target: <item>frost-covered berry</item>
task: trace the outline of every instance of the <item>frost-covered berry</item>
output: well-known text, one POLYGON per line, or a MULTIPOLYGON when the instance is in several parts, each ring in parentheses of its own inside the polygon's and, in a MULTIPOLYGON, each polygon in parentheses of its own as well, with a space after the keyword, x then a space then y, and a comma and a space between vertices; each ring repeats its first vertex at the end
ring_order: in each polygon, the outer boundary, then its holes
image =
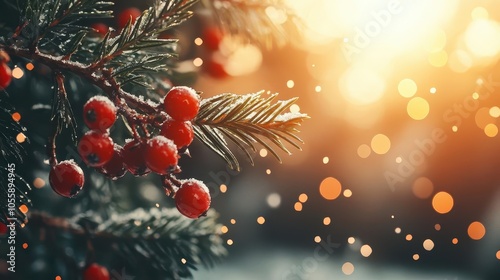
POLYGON ((128 171, 135 176, 144 176, 152 171, 147 167, 145 160, 145 155, 146 145, 136 140, 131 140, 126 143, 123 147, 122 154, 125 165, 128 171))
POLYGON ((198 95, 195 90, 189 87, 183 86, 177 86, 170 89, 170 90, 165 97, 164 104, 165 112, 173 118, 173 119, 181 121, 185 121, 194 119, 198 113, 200 105, 200 100, 198 95))
POLYGON ((192 179, 182 182, 182 184, 175 194, 175 200, 176 206, 180 213, 184 215, 189 218, 195 219, 205 215, 210 207, 211 199, 210 194, 208 189, 204 183, 198 180, 192 179))
POLYGON ((122 147, 116 144, 114 146, 114 153, 112 157, 108 162, 98 169, 99 172, 105 175, 109 178, 113 180, 115 180, 122 177, 126 174, 127 170, 127 169, 124 163, 122 152, 122 147))
POLYGON ((160 134, 173 141, 177 147, 177 149, 181 149, 181 148, 189 146, 193 140, 194 134, 192 125, 190 121, 179 121, 171 119, 167 119, 162 125, 161 129, 160 134))
POLYGON ((78 151, 80 155, 83 160, 88 166, 95 167, 100 167, 107 163, 113 157, 114 151, 114 144, 112 140, 108 134, 95 131, 88 131, 80 140, 78 147, 78 151))
POLYGON ((77 195, 82 188, 84 184, 84 175, 83 171, 74 161, 70 160, 60 162, 51 168, 49 175, 49 181, 52 188, 55 192, 62 196, 71 198, 77 195))
POLYGON ((83 280, 109 280, 110 278, 109 272, 107 268, 103 266, 99 265, 95 263, 91 263, 84 271, 83 280))
POLYGON ((116 116, 117 110, 115 106, 107 97, 101 96, 94 96, 88 100, 84 106, 83 111, 84 121, 87 126, 91 129, 104 131, 112 126, 116 120, 116 116))
POLYGON ((165 137, 160 135, 161 136, 156 136, 148 140, 146 147, 145 156, 146 165, 154 172, 162 175, 167 174, 173 170, 177 166, 178 160, 178 155, 177 148, 173 141, 165 137))

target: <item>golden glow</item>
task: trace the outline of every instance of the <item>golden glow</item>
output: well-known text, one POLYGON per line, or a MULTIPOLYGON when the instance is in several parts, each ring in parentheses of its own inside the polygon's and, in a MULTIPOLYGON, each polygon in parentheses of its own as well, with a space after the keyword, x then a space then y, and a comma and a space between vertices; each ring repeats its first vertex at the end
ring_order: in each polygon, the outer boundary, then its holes
POLYGON ((435 228, 436 231, 440 231, 441 229, 441 225, 439 224, 435 224, 434 228, 435 228))
POLYGON ((414 237, 410 234, 407 234, 405 238, 407 241, 411 241, 413 238, 414 237))
POLYGON ((417 120, 422 120, 426 118, 429 113, 430 109, 429 103, 423 98, 421 97, 414 97, 408 102, 407 109, 408 114, 412 119, 417 120))
POLYGON ((315 87, 315 92, 319 93, 320 91, 321 93, 322 87, 318 85, 318 86, 315 87))
POLYGON ((302 203, 303 203, 307 202, 308 198, 307 194, 303 193, 301 195, 300 193, 298 200, 302 203))
POLYGON ((430 88, 429 92, 432 94, 434 94, 438 91, 437 90, 435 87, 431 87, 433 88, 430 88))
POLYGON ((437 192, 439 193, 435 194, 432 200, 432 205, 435 211, 441 214, 445 214, 451 211, 453 207, 454 203, 453 197, 450 194, 446 192, 437 192))
POLYGON ((498 35, 500 32, 500 27, 497 22, 485 19, 478 19, 471 22, 467 28, 464 35, 465 43, 469 51, 475 56, 479 58, 486 57, 492 57, 498 54, 500 47, 500 38, 498 35))
POLYGON ((241 76, 250 74, 258 70, 262 66, 263 56, 261 50, 255 46, 250 44, 246 44, 244 45, 229 38, 227 35, 222 41, 222 49, 224 46, 231 45, 227 48, 232 49, 228 53, 227 59, 224 63, 224 70, 231 76, 241 76))
POLYGON ((424 44, 424 48, 429 52, 433 53, 441 51, 445 47, 447 39, 447 37, 445 31, 441 29, 434 29, 436 30, 432 30, 432 32, 429 36, 425 38, 424 44))
POLYGON ((419 258, 419 254, 414 254, 413 256, 413 260, 415 260, 415 261, 419 260, 420 256, 419 258))
POLYGON ((397 163, 401 163, 402 162, 402 158, 400 157, 396 157, 395 162, 397 163))
POLYGON ((394 228, 396 229, 394 230, 396 234, 400 234, 402 230, 401 229, 400 227, 396 227, 398 228, 394 228))
POLYGON ((19 79, 23 77, 24 76, 24 72, 21 68, 17 67, 13 68, 11 74, 13 78, 19 79))
POLYGON ((351 197, 352 195, 352 191, 349 189, 345 189, 343 193, 343 195, 347 198, 351 197))
POLYGON ((34 179, 33 184, 34 187, 39 189, 40 188, 44 187, 45 185, 45 181, 42 179, 37 177, 37 178, 34 179))
POLYGON ((486 229, 482 223, 478 221, 473 221, 469 226, 467 232, 469 237, 474 240, 479 240, 483 238, 486 233, 486 229))
POLYGON ((55 280, 62 280, 62 277, 61 276, 57 276, 56 275, 55 280))
POLYGON ((316 243, 320 243, 322 239, 321 238, 320 236, 316 236, 315 235, 314 240, 316 243))
POLYGON ((372 252, 372 248, 368 245, 366 244, 362 246, 361 245, 360 252, 363 257, 368 257, 370 256, 372 252))
POLYGON ((357 152, 358 156, 362 158, 368 158, 371 153, 371 149, 368 145, 364 144, 363 144, 358 147, 357 152))
POLYGON ((293 88, 295 84, 293 80, 288 80, 286 84, 288 88, 293 88))
POLYGON ((471 55, 466 51, 459 49, 452 52, 449 57, 448 65, 451 70, 458 73, 463 73, 467 71, 472 67, 473 63, 473 61, 471 55))
POLYGON ((479 98, 479 93, 475 92, 472 94, 472 98, 475 100, 478 100, 479 98))
POLYGON ((20 133, 16 136, 16 141, 20 143, 21 143, 25 142, 26 138, 26 137, 22 132, 20 133))
POLYGON ((12 115, 12 119, 17 122, 21 120, 21 114, 17 112, 14 112, 12 115))
POLYGON ((29 243, 23 243, 22 245, 23 249, 27 249, 29 247, 28 244, 29 243))
POLYGON ((270 169, 266 169, 266 174, 269 175, 271 174, 271 170, 270 169))
POLYGON ((222 226, 220 230, 222 231, 220 232, 224 234, 227 233, 229 230, 227 226, 222 226))
POLYGON ((329 217, 325 217, 323 220, 323 224, 326 225, 330 225, 331 222, 331 218, 329 217))
POLYGON ((500 250, 496 252, 496 257, 499 261, 500 260, 500 250))
POLYGON ((495 137, 498 133, 498 127, 494 124, 487 124, 484 129, 484 133, 489 137, 495 137))
POLYGON ((471 13, 471 18, 476 20, 477 19, 487 19, 489 18, 489 14, 487 10, 483 7, 479 6, 475 8, 474 8, 471 13))
POLYGON ((226 243, 227 243, 227 245, 231 246, 231 245, 235 244, 234 243, 232 239, 228 239, 226 243))
POLYGON ((332 177, 326 177, 320 184, 319 191, 322 197, 328 200, 333 200, 337 198, 340 194, 342 189, 341 183, 336 179, 332 177))
POLYGON ((381 78, 377 72, 365 67, 359 65, 355 65, 347 69, 345 73, 341 76, 339 84, 340 90, 346 100, 356 105, 372 104, 382 98, 385 90, 385 81, 381 78))
POLYGON ((230 222, 230 223, 234 225, 235 223, 236 225, 236 220, 235 219, 231 219, 230 222))
POLYGON ((348 262, 347 262, 343 264, 342 268, 342 272, 346 275, 351 275, 354 271, 354 265, 352 263, 348 262))
POLYGON ((220 187, 220 188, 221 193, 226 193, 228 188, 227 187, 225 184, 221 184, 220 187))
POLYGON ((187 262, 188 261, 184 258, 181 258, 181 262, 182 264, 186 264, 187 262))
POLYGON ((452 244, 454 244, 454 245, 458 244, 458 238, 453 238, 452 240, 452 244))
POLYGON ((432 181, 426 177, 418 177, 414 182, 412 186, 412 191, 413 193, 417 198, 424 199, 428 198, 432 195, 434 187, 432 181))
POLYGON ((428 57, 428 60, 431 65, 435 67, 441 67, 445 66, 448 61, 448 54, 446 51, 442 50, 441 51, 430 53, 428 57))
POLYGON ((374 152, 379 155, 386 154, 389 150, 391 146, 391 142, 389 138, 386 135, 382 134, 377 134, 372 138, 371 143, 371 147, 374 152))
POLYGON ((401 96, 408 98, 412 97, 416 94, 417 90, 417 85, 412 79, 408 79, 408 78, 400 81, 398 85, 398 90, 401 96))
POLYGON ((458 131, 458 127, 456 126, 452 126, 452 130, 453 132, 457 132, 458 131))
POLYGON ((425 240, 424 240, 423 244, 423 248, 428 251, 431 251, 434 247, 434 243, 431 239, 427 239, 425 240))
POLYGON ((302 203, 298 202, 297 201, 294 205, 294 210, 298 212, 302 211, 303 207, 302 203))
POLYGON ((262 225, 263 224, 265 223, 265 218, 261 216, 257 218, 257 223, 262 225))
POLYGON ((353 244, 355 243, 355 238, 353 237, 349 237, 347 241, 348 241, 348 243, 352 245, 353 244))

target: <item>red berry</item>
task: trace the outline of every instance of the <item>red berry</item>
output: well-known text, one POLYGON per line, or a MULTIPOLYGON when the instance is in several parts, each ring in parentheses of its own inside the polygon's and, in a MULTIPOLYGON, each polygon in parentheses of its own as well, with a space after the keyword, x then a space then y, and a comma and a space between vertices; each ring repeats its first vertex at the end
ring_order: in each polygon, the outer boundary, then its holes
POLYGON ((116 114, 117 110, 115 106, 107 97, 101 96, 94 96, 88 100, 84 106, 83 111, 85 124, 91 129, 99 130, 104 131, 112 126, 116 120, 116 114))
POLYGON ((121 29, 124 28, 129 20, 133 23, 135 22, 137 18, 141 15, 141 11, 138 9, 134 7, 129 8, 125 9, 118 15, 117 20, 118 27, 121 29))
POLYGON ((193 140, 194 134, 192 125, 190 121, 179 121, 171 119, 167 119, 162 125, 160 134, 165 137, 172 140, 177 147, 177 149, 181 149, 181 148, 189 146, 193 140))
POLYGON ((195 90, 189 87, 183 86, 176 86, 171 89, 167 94, 164 100, 164 104, 165 110, 173 119, 181 121, 191 120, 195 118, 197 114, 199 109, 200 103, 199 97, 195 90))
POLYGON ((136 140, 133 140, 126 143, 123 147, 122 154, 125 165, 128 171, 135 176, 142 176, 147 174, 152 171, 146 166, 145 158, 145 154, 146 146, 136 140))
POLYGON ((124 162, 122 152, 122 147, 118 145, 114 144, 114 153, 112 158, 108 162, 98 169, 99 172, 105 175, 113 180, 115 180, 122 177, 126 174, 127 170, 125 165, 124 162))
POLYGON ((4 89, 8 87, 12 79, 11 70, 7 64, 5 63, 0 63, 0 89, 4 89))
POLYGON ((108 271, 106 267, 98 265, 99 264, 93 263, 92 263, 85 269, 84 273, 83 280, 109 280, 110 276, 108 271))
POLYGON ((180 213, 184 215, 189 218, 195 219, 205 215, 208 210, 210 206, 211 200, 210 194, 208 189, 202 181, 191 179, 184 182, 177 191, 175 195, 175 200, 176 206, 180 213))
POLYGON ((112 140, 108 134, 103 133, 96 131, 88 131, 80 140, 78 147, 78 151, 83 160, 88 166, 95 167, 100 167, 107 163, 113 157, 114 151, 114 144, 112 140))
POLYGON ((51 168, 49 175, 49 181, 52 188, 55 192, 62 196, 71 198, 77 195, 82 188, 84 184, 84 174, 82 170, 74 161, 70 160, 66 160, 60 162, 51 168))
POLYGON ((8 63, 10 61, 10 57, 4 50, 0 50, 0 63, 8 63))
POLYGON ((207 49, 215 51, 219 49, 220 42, 221 42, 223 38, 223 34, 219 28, 215 27, 208 27, 203 30, 202 38, 203 42, 203 47, 204 45, 207 49))
POLYGON ((103 23, 95 23, 91 25, 95 32, 102 36, 103 36, 107 33, 109 29, 108 25, 107 25, 103 23))
POLYGON ((165 137, 160 135, 161 136, 156 136, 148 140, 146 147, 145 156, 146 165, 154 172, 161 174, 167 174, 173 170, 176 166, 178 161, 178 157, 177 149, 173 141, 165 137))
POLYGON ((210 59, 204 62, 203 66, 204 70, 210 75, 215 78, 220 78, 220 79, 228 77, 229 75, 226 71, 223 64, 219 62, 212 59, 210 59))

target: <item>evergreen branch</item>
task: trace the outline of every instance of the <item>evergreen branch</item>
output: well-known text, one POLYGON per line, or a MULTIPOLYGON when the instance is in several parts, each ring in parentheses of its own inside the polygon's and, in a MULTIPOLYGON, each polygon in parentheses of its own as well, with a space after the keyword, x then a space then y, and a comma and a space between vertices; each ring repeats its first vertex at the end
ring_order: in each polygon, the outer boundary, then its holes
POLYGON ((303 23, 287 5, 285 0, 204 0, 203 4, 210 9, 216 18, 216 22, 220 24, 222 28, 232 35, 242 35, 238 37, 251 43, 255 43, 268 48, 274 45, 280 46, 290 41, 294 38, 299 38, 300 31, 303 27, 303 23))
POLYGON ((88 212, 70 219, 52 217, 46 214, 37 212, 30 212, 29 227, 45 228, 63 232, 68 232, 77 237, 86 238, 89 232, 93 248, 100 254, 119 253, 128 266, 137 270, 142 270, 146 267, 152 266, 159 271, 163 277, 170 279, 176 279, 180 276, 187 277, 191 275, 190 270, 198 265, 212 266, 227 254, 217 229, 220 228, 216 223, 217 214, 213 211, 209 211, 207 217, 195 220, 184 218, 176 209, 161 209, 153 208, 148 210, 138 209, 126 214, 114 214, 107 220, 103 222, 95 212, 88 212), (185 260, 186 264, 181 263, 181 259, 185 260))
POLYGON ((27 222, 27 215, 20 210, 20 205, 32 205, 27 193, 31 188, 27 182, 15 172, 18 167, 13 162, 5 165, 0 166, 0 184, 0 198, 3 203, 0 206, 0 222, 8 225, 8 219, 20 225, 27 222))
MULTIPOLYGON (((12 119, 12 113, 16 111, 13 106, 7 101, 7 97, 5 93, 1 93, 0 96, 0 127, 2 128, 0 131, 0 156, 4 162, 17 162, 22 163, 25 152, 21 144, 16 139, 17 135, 26 131, 26 128, 17 122, 12 119)), ((26 138, 27 142, 29 143, 29 138, 26 138)))
POLYGON ((235 156, 229 149, 227 144, 222 135, 224 135, 237 145, 243 152, 253 165, 253 161, 250 152, 256 152, 255 142, 261 144, 281 162, 280 157, 274 148, 263 139, 270 140, 274 146, 289 154, 291 153, 281 140, 286 141, 296 148, 301 149, 299 145, 302 141, 295 133, 299 131, 295 128, 305 119, 309 117, 305 114, 297 113, 282 113, 295 102, 296 98, 271 104, 278 94, 272 94, 266 97, 262 96, 264 91, 245 95, 225 94, 202 100, 199 113, 194 123, 195 134, 201 141, 225 160, 231 168, 239 170, 239 164, 235 156))

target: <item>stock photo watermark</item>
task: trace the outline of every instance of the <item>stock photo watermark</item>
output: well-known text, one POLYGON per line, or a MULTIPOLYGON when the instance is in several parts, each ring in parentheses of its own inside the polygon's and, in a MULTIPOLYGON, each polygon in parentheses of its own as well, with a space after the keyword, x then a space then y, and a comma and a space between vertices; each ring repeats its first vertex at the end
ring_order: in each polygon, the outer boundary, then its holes
MULTIPOLYGON (((433 155, 439 145, 445 143, 448 138, 448 134, 446 130, 440 127, 433 129, 429 136, 419 139, 414 139, 414 148, 402 160, 395 171, 385 171, 384 176, 389 187, 393 191, 395 191, 395 186, 399 183, 404 183, 406 179, 413 175, 417 168, 426 162, 427 158, 433 155)), ((478 94, 477 99, 468 94, 461 103, 454 103, 452 107, 444 111, 442 118, 444 122, 454 128, 458 129, 464 120, 470 117, 480 106, 480 102, 488 99, 494 93, 496 89, 500 87, 500 81, 495 81, 490 73, 487 79, 480 78, 483 82, 482 87, 486 90, 477 92, 478 94)))
POLYGON ((16 180, 15 169, 16 167, 14 163, 9 163, 7 167, 8 174, 6 179, 7 181, 7 206, 8 212, 7 223, 7 240, 8 248, 6 256, 7 256, 8 271, 15 272, 16 264, 16 224, 17 220, 16 213, 16 197, 15 178, 16 180))
POLYGON ((363 28, 357 27, 356 26, 354 35, 344 38, 344 42, 341 47, 341 50, 346 60, 350 63, 355 55, 359 54, 372 43, 372 40, 380 35, 384 31, 382 30, 391 24, 393 16, 400 14, 404 10, 399 0, 392 0, 387 3, 386 8, 378 11, 374 11, 370 13, 371 17, 371 20, 367 22, 363 28))
POLYGON ((340 247, 340 243, 333 243, 331 240, 331 235, 328 235, 326 239, 321 241, 315 248, 311 256, 307 257, 298 265, 294 265, 288 270, 282 273, 280 280, 301 280, 308 279, 312 273, 316 271, 320 263, 324 262, 334 253, 336 249, 340 247))

